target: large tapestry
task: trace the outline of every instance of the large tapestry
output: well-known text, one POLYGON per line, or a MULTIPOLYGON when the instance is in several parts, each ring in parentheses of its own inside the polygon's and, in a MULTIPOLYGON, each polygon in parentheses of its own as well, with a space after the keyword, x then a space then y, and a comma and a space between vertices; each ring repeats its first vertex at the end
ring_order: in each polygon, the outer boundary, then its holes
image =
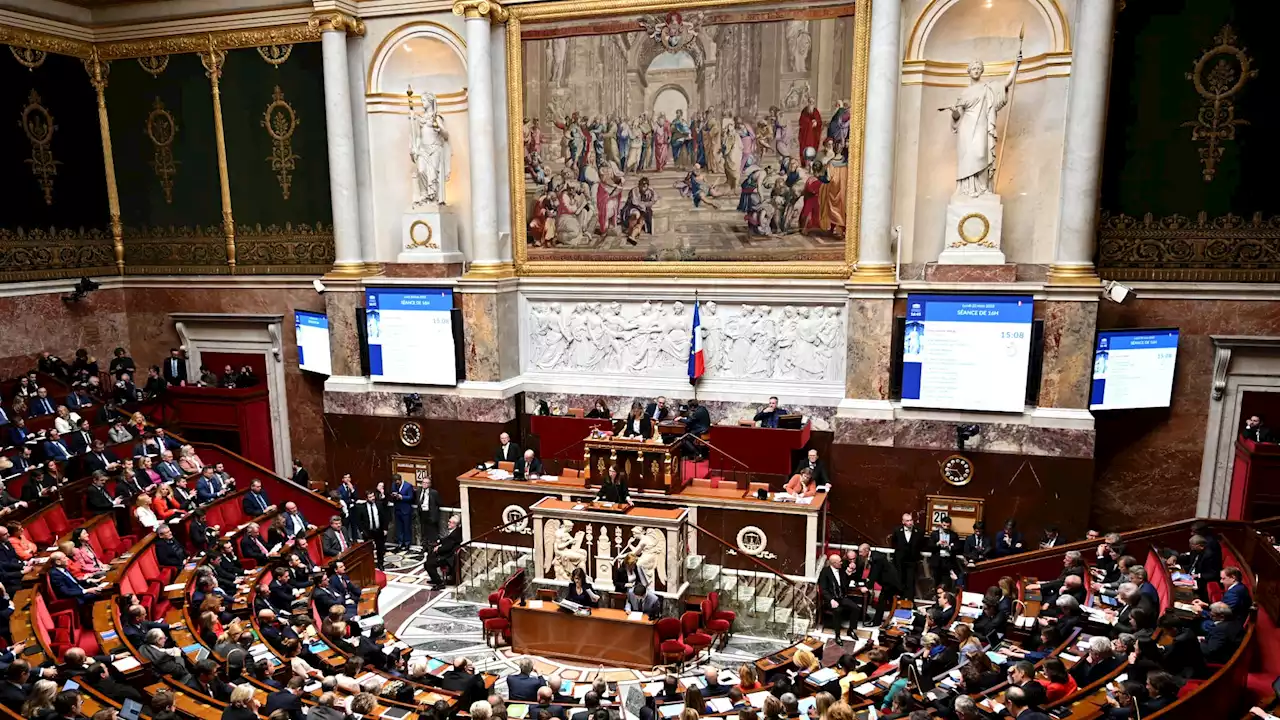
POLYGON ((851 193, 861 161, 855 122, 860 118, 860 102, 854 103, 855 23, 852 6, 800 6, 687 9, 577 21, 527 22, 521 30, 524 261, 792 262, 845 260, 851 193))
POLYGON ((1129 0, 1118 15, 1105 151, 1098 267, 1103 276, 1124 279, 1273 281, 1280 278, 1280 197, 1274 192, 1273 171, 1280 159, 1280 135, 1271 129, 1270 104, 1280 88, 1280 47, 1269 42, 1269 29, 1280 21, 1280 6, 1248 0, 1129 0))

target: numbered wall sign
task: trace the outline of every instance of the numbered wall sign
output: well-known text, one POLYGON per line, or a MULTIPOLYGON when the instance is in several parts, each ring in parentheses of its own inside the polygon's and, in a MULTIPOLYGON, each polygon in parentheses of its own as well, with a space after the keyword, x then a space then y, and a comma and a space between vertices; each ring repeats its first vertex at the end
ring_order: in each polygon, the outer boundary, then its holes
POLYGON ((944 517, 950 517, 952 522, 952 530, 961 536, 967 536, 973 533, 974 523, 982 519, 984 506, 981 499, 936 495, 927 495, 927 502, 928 532, 937 529, 944 517))

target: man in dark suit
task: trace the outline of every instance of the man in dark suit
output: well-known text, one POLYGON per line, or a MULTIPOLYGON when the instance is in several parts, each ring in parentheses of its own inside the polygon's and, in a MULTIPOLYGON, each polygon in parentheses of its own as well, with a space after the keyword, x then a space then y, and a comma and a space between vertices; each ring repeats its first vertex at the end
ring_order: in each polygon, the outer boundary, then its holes
POLYGON ((762 428, 777 428, 780 417, 788 414, 788 411, 784 408, 779 407, 778 397, 770 397, 767 405, 760 409, 753 417, 753 421, 758 422, 762 428))
POLYGON ((130 606, 121 616, 124 635, 135 648, 141 646, 144 642, 146 633, 152 629, 160 629, 167 633, 170 629, 167 623, 149 620, 147 616, 147 609, 138 603, 130 606))
POLYGON ((322 550, 324 555, 328 557, 337 556, 345 552, 354 544, 354 540, 349 531, 342 526, 342 519, 340 515, 331 516, 329 526, 322 535, 322 550))
POLYGON ((47 388, 41 387, 37 390, 37 395, 29 401, 28 417, 37 417, 51 415, 56 412, 56 406, 51 398, 48 397, 47 388))
POLYGON ((914 527, 914 517, 912 513, 903 513, 901 526, 893 532, 891 542, 894 552, 893 559, 899 583, 900 594, 905 599, 914 599, 916 594, 916 580, 921 553, 925 543, 925 535, 914 527))
POLYGON ((256 523, 250 523, 240 541, 240 551, 241 557, 255 560, 259 566, 266 564, 269 558, 269 553, 260 533, 260 526, 256 523))
POLYGON ((164 450, 162 444, 158 441, 153 433, 147 432, 134 446, 132 456, 136 458, 146 456, 154 458, 159 458, 164 450))
POLYGON ((156 531, 155 554, 157 563, 163 567, 170 567, 181 569, 187 560, 187 554, 185 548, 174 538, 171 527, 167 524, 160 524, 156 531))
POLYGON ((1021 660, 1013 664, 1008 671, 1008 679, 1010 687, 1020 688, 1026 695, 1026 707, 1039 710, 1047 701, 1046 688, 1035 680, 1035 665, 1025 660, 1021 660))
POLYGON ((994 541, 994 547, 990 557, 996 558, 1023 552, 1024 548, 1022 534, 1016 530, 1016 520, 1008 519, 1002 530, 997 532, 994 541))
POLYGON ((1158 614, 1156 604, 1151 601, 1149 597, 1138 590, 1137 586, 1132 583, 1122 583, 1118 589, 1117 596, 1121 603, 1121 608, 1116 615, 1115 629, 1119 632, 1134 632, 1137 628, 1132 616, 1134 611, 1141 608, 1148 618, 1155 618, 1158 614))
POLYGON ((841 635, 843 624, 853 618, 858 605, 853 600, 845 595, 845 584, 841 576, 842 557, 837 553, 833 553, 828 557, 826 566, 819 572, 818 583, 822 613, 832 615, 836 645, 844 645, 841 635))
POLYGON ((471 703, 485 698, 486 692, 483 677, 475 672, 474 666, 469 658, 465 656, 460 656, 455 659, 452 667, 441 675, 441 688, 459 693, 459 707, 469 707, 471 703))
POLYGON ((930 628, 945 628, 955 614, 955 595, 950 592, 943 592, 938 596, 940 601, 926 610, 930 628))
POLYGON ((1127 663, 1127 656, 1116 656, 1112 647, 1111 641, 1106 636, 1093 636, 1089 641, 1086 658, 1072 666, 1069 673, 1076 682, 1078 687, 1082 688, 1099 680, 1121 665, 1127 663))
MULTIPOLYGON (((1219 580, 1224 590, 1221 602, 1229 607, 1233 618, 1244 618, 1248 616, 1253 604, 1250 592, 1244 584, 1242 571, 1238 567, 1230 566, 1222 569, 1219 573, 1219 580)), ((1196 599, 1193 604, 1201 613, 1202 617, 1207 621, 1210 617, 1208 604, 1196 599)))
POLYGON ((293 482, 304 487, 309 487, 309 473, 303 466, 300 459, 293 459, 292 473, 290 479, 293 482))
POLYGON ((660 396, 655 401, 647 404, 644 409, 644 414, 655 422, 663 422, 669 420, 674 417, 674 413, 667 405, 666 397, 660 396))
POLYGON ((287 713, 290 720, 304 720, 305 716, 300 698, 307 679, 301 676, 294 676, 289 681, 285 689, 279 690, 269 693, 262 713, 270 717, 276 710, 283 710, 287 713))
POLYGON ((944 516, 940 521, 937 528, 930 533, 928 540, 928 547, 931 553, 929 564, 935 586, 943 587, 949 590, 954 589, 956 580, 958 580, 961 569, 957 563, 956 548, 959 543, 958 537, 952 529, 950 516, 944 516))
POLYGON ((19 558, 13 546, 9 541, 9 532, 7 527, 0 526, 0 579, 10 597, 15 594, 21 589, 23 575, 29 569, 30 565, 19 558))
POLYGON ((504 432, 499 435, 500 444, 495 452, 494 461, 495 467, 498 463, 505 462, 509 462, 513 464, 518 461, 522 454, 520 446, 512 442, 509 434, 504 432))
POLYGON ((91 474, 98 471, 113 472, 119 468, 120 464, 116 455, 105 447, 104 443, 100 440, 94 440, 91 451, 83 458, 85 471, 91 474))
POLYGON ((44 444, 43 449, 46 460, 64 462, 68 460, 73 456, 67 445, 61 439, 57 430, 51 429, 48 433, 48 439, 44 444))
POLYGON ((1230 607, 1221 601, 1208 606, 1209 619, 1202 626, 1201 650, 1205 663, 1225 664, 1239 648, 1244 632, 1242 622, 1235 619, 1230 607))
POLYGON ((1207 585, 1217 579, 1222 569, 1222 558, 1219 549, 1210 547, 1205 537, 1198 535, 1193 535, 1189 541, 1189 552, 1179 556, 1179 563, 1182 569, 1196 579, 1198 597, 1202 600, 1208 600, 1207 585))
POLYGON ((394 507, 395 539, 396 546, 402 550, 407 550, 413 543, 414 507, 415 491, 413 485, 401 475, 392 475, 390 486, 391 495, 394 507))
MULTIPOLYGON (((711 425, 709 411, 695 398, 688 401, 688 410, 685 419, 685 434, 700 437, 708 432, 711 425)), ((695 458, 703 458, 708 451, 704 445, 686 437, 683 446, 682 452, 686 457, 695 458)))
POLYGON ((1050 720, 1049 716, 1035 709, 1024 687, 1010 687, 1005 693, 1005 704, 1008 715, 1016 720, 1050 720))
POLYGON ((204 510, 197 510, 191 514, 187 524, 188 538, 192 547, 196 553, 204 553, 209 551, 211 545, 217 538, 218 528, 209 526, 204 510))
POLYGON ((31 684, 27 683, 30 666, 25 660, 17 659, 6 669, 4 682, 0 682, 0 703, 11 709, 15 714, 21 709, 31 692, 31 684))
POLYGON ((74 454, 78 455, 82 455, 90 451, 95 441, 92 433, 90 421, 87 419, 81 419, 78 424, 78 429, 70 434, 70 436, 64 439, 68 442, 74 454))
POLYGON ((545 678, 534 673, 533 661, 527 657, 521 657, 517 664, 518 672, 507 676, 508 697, 512 701, 535 701, 540 688, 548 686, 545 678))
POLYGON ((875 585, 879 584, 882 589, 879 600, 876 604, 876 612, 871 622, 875 625, 879 625, 893 598, 896 582, 892 576, 892 568, 885 555, 872 550, 870 544, 862 543, 856 553, 851 553, 846 562, 844 582, 846 593, 852 590, 857 590, 856 597, 861 597, 861 610, 857 616, 864 618, 867 608, 871 603, 875 585))
POLYGON ((439 538, 439 526, 441 507, 441 498, 439 492, 432 487, 432 482, 430 476, 424 476, 419 479, 414 502, 420 527, 420 534, 421 544, 424 550, 428 549, 439 538))
POLYGON ((165 360, 163 366, 163 377, 168 386, 185 386, 187 381, 187 361, 182 355, 182 351, 178 348, 171 348, 171 356, 165 360))
POLYGON ((94 471, 85 499, 86 508, 94 514, 112 512, 115 506, 114 501, 106 490, 107 475, 101 471, 94 471))
POLYGON ((385 504, 379 501, 375 490, 369 490, 366 494, 366 502, 356 504, 352 512, 355 517, 355 525, 362 538, 372 541, 375 546, 377 566, 382 567, 386 551, 387 529, 387 516, 385 504))
POLYGON ((26 445, 19 449, 10 459, 13 466, 3 474, 5 478, 11 478, 26 472, 32 468, 36 463, 33 457, 33 451, 31 445, 26 445))
POLYGON ((249 489, 242 499, 242 509, 247 517, 257 517, 272 512, 276 509, 275 505, 270 503, 265 493, 260 479, 253 479, 249 489))
POLYGON ((440 587, 446 583, 441 575, 441 570, 452 567, 455 555, 462 542, 462 530, 458 516, 454 515, 448 519, 448 532, 429 552, 425 560, 425 564, 433 585, 440 587))
POLYGON ((72 411, 91 406, 95 403, 94 399, 81 387, 77 387, 66 398, 64 404, 72 411))
POLYGON ((817 486, 829 484, 829 478, 825 464, 819 459, 819 455, 817 449, 809 449, 805 460, 800 463, 793 474, 798 474, 807 467, 817 486))
POLYGON ((539 476, 543 474, 543 465, 541 460, 536 457, 532 449, 525 450, 522 459, 516 464, 515 475, 518 477, 528 478, 532 476, 539 476))
MULTIPOLYGON (((288 567, 278 567, 272 573, 272 581, 269 586, 268 602, 277 612, 290 613, 295 597, 295 588, 291 585, 292 573, 288 567)), ((319 596, 316 600, 319 604, 319 596)))
POLYGON ((1063 557, 1063 567, 1057 579, 1036 583, 1030 583, 1025 588, 1029 590, 1040 590, 1044 605, 1051 603, 1053 598, 1062 590, 1067 577, 1074 576, 1082 579, 1088 575, 1079 551, 1067 551, 1063 557))
POLYGON ((69 560, 65 554, 60 552, 53 552, 50 557, 51 567, 49 576, 55 596, 59 599, 73 599, 80 605, 97 601, 102 591, 110 587, 110 583, 89 583, 76 579, 67 568, 69 560))

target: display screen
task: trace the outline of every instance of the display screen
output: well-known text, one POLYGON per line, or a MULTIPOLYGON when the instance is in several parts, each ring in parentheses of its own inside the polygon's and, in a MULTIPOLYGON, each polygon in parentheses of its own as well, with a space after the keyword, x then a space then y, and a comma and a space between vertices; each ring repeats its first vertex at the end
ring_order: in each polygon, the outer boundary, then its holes
POLYGON ((295 334, 298 350, 300 369, 331 376, 330 336, 327 316, 324 314, 295 310, 295 334))
POLYGON ((1178 329, 1134 329, 1130 330, 1104 330, 1098 332, 1093 361, 1092 385, 1089 408, 1093 410, 1104 410, 1166 407, 1170 404, 1179 335, 1178 329))
POLYGON ((1025 296, 909 295, 903 343, 902 404, 906 406, 981 411, 1022 412, 1025 408, 1033 319, 1033 298, 1025 296))
POLYGON ((453 321, 453 292, 450 288, 389 289, 367 289, 365 314, 370 377, 375 381, 417 384, 455 386, 458 382, 453 321))

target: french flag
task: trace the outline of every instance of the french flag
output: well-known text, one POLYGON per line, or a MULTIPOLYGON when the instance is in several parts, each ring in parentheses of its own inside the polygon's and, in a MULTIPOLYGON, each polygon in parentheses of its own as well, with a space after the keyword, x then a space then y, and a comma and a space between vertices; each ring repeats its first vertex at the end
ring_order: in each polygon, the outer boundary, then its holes
POLYGON ((693 312, 692 335, 688 365, 688 373, 691 384, 695 384, 705 371, 705 364, 703 348, 703 342, 700 332, 700 305, 696 300, 693 312))

